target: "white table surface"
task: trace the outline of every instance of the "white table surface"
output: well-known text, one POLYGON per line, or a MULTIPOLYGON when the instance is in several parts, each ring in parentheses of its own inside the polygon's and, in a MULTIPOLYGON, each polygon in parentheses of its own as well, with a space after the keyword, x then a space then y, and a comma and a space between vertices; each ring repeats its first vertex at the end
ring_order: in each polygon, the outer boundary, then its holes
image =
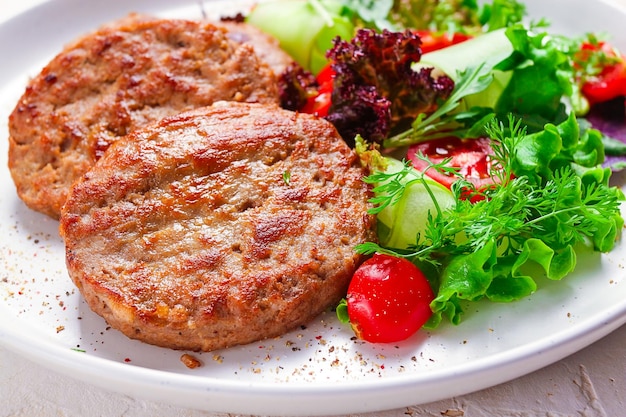
MULTIPOLYGON (((626 417, 626 325, 581 351, 545 368, 504 384, 463 396, 451 398, 433 403, 373 414, 359 414, 359 416, 402 417, 410 416, 489 417, 626 417)), ((0 346, 0 417, 161 417, 170 416, 185 417, 225 417, 233 414, 213 413, 181 408, 155 402, 141 400, 92 386, 54 372, 35 364, 27 359, 0 346)), ((42 0, 0 0, 0 23, 42 0)), ((626 0, 614 0, 625 4, 626 0)))

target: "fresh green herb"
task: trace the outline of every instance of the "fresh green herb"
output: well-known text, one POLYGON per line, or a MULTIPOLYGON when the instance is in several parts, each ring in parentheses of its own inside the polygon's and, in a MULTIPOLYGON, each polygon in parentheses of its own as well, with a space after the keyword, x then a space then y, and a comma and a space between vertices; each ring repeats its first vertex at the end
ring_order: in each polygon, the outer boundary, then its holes
POLYGON ((283 182, 287 185, 289 186, 290 185, 291 177, 291 172, 289 171, 284 171, 282 175, 283 182))
POLYGON ((371 214, 378 214, 388 206, 396 204, 402 196, 406 189, 416 182, 420 183, 426 190, 431 199, 438 214, 442 213, 439 203, 434 196, 425 172, 431 169, 450 175, 457 175, 457 169, 448 165, 450 161, 447 159, 439 163, 433 163, 422 155, 418 156, 428 162, 428 166, 423 172, 413 169, 410 161, 404 161, 404 169, 390 174, 383 172, 376 172, 363 179, 365 183, 372 184, 381 184, 374 187, 372 191, 375 195, 369 201, 375 205, 369 212, 371 214))
POLYGON ((344 297, 339 303, 336 308, 336 313, 337 317, 341 323, 348 324, 350 321, 348 313, 347 302, 347 301, 344 297))
MULTIPOLYGON (((430 326, 434 327, 445 317, 457 324, 463 312, 459 300, 473 301, 485 297, 494 301, 514 301, 535 291, 537 282, 526 271, 530 265, 540 265, 548 279, 559 280, 574 269, 576 263, 575 246, 583 244, 603 253, 611 250, 624 224, 619 209, 623 195, 619 189, 608 186, 607 172, 600 168, 579 169, 570 150, 580 148, 586 139, 568 122, 547 129, 553 138, 548 147, 554 150, 547 158, 536 160, 539 152, 545 152, 540 143, 544 138, 541 133, 528 135, 517 118, 509 117, 508 125, 495 121, 489 123, 487 130, 492 138, 496 162, 493 175, 498 177, 493 186, 474 192, 483 194, 484 198, 476 203, 461 197, 473 185, 462 179, 454 183, 452 189, 456 202, 452 207, 430 213, 424 233, 417 236, 413 243, 404 248, 383 247, 370 242, 356 248, 363 253, 381 252, 408 258, 419 264, 430 264, 436 268, 439 281, 437 295, 431 306, 434 313, 430 326), (555 170, 548 170, 547 166, 555 166, 555 170)), ((406 164, 402 171, 387 175, 378 173, 369 177, 368 181, 386 184, 376 192, 374 212, 394 205, 408 183, 400 179, 413 174, 411 165, 406 164)))

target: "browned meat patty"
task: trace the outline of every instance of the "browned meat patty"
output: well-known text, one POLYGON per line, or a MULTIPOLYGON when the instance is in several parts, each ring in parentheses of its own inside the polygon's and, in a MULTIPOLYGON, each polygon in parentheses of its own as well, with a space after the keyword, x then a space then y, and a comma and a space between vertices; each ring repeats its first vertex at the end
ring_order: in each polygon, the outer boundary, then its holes
POLYGON ((218 25, 225 28, 228 32, 227 36, 232 40, 241 43, 246 43, 251 45, 259 57, 270 66, 278 77, 288 66, 294 62, 293 58, 281 48, 277 39, 263 32, 257 28, 244 22, 226 21, 217 23, 218 25))
POLYGON ((169 348, 207 351, 276 336, 310 320, 344 296, 350 277, 362 258, 354 252, 354 245, 374 239, 373 219, 368 213, 368 189, 361 180, 364 174, 354 153, 343 142, 333 126, 325 120, 268 105, 222 102, 212 106, 180 114, 138 131, 113 144, 89 172, 73 186, 62 212, 60 229, 66 245, 67 264, 70 275, 93 310, 129 337, 169 348))
POLYGON ((69 45, 57 56, 30 82, 9 118, 9 167, 20 197, 31 208, 57 218, 71 184, 93 165, 111 143, 139 127, 179 112, 207 105, 219 100, 271 103, 279 103, 275 75, 268 65, 259 59, 250 45, 229 40, 225 30, 212 24, 192 21, 159 19, 142 16, 132 16, 105 26, 69 45))

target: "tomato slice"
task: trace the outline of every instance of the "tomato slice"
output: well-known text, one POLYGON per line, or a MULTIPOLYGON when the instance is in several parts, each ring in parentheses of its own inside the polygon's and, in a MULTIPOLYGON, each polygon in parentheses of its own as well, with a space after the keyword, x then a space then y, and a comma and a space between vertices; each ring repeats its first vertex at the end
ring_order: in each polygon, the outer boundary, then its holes
POLYGON ((626 58, 622 55, 616 55, 616 52, 612 46, 605 42, 599 42, 595 43, 585 42, 576 57, 577 62, 584 62, 590 60, 594 54, 604 54, 607 63, 598 74, 587 79, 583 84, 581 90, 591 105, 611 100, 621 96, 626 96, 626 58))
POLYGON ((418 30, 414 32, 419 36, 422 42, 421 47, 422 53, 426 53, 445 48, 465 41, 472 38, 470 35, 459 33, 435 32, 426 30, 418 30))
MULTIPOLYGON (((417 157, 420 152, 434 163, 442 163, 446 158, 450 158, 449 166, 458 168, 461 175, 479 190, 494 183, 494 179, 490 174, 492 166, 492 157, 493 151, 491 147, 489 138, 465 139, 453 137, 428 141, 411 146, 407 153, 407 157, 416 169, 423 172, 427 169, 429 163, 417 157)), ((432 168, 424 173, 448 188, 457 180, 457 176, 444 174, 432 168)))
POLYGON ((375 343, 388 343, 401 341, 411 336, 423 326, 432 314, 430 304, 434 298, 434 294, 426 278, 417 266, 405 259, 383 254, 376 254, 361 265, 354 274, 347 293, 347 306, 350 322, 358 338, 375 343))

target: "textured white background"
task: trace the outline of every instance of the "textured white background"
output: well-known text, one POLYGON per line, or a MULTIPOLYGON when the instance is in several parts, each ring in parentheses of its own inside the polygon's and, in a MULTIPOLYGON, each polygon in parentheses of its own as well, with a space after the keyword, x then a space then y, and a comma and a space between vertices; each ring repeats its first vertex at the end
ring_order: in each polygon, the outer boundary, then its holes
MULTIPOLYGON (((626 415, 626 325, 591 346, 550 366, 510 382, 471 394, 424 405, 420 405, 376 414, 381 417, 429 417, 433 416, 456 417, 619 417, 626 415)), ((153 402, 140 400, 94 387, 40 367, 21 356, 0 347, 0 417, 199 417, 230 417, 234 414, 210 413, 186 409, 153 402)), ((42 0, 0 0, 0 23, 42 0)), ((359 414, 360 417, 373 417, 374 414, 359 414)), ((625 4, 626 0, 613 0, 625 4)))

